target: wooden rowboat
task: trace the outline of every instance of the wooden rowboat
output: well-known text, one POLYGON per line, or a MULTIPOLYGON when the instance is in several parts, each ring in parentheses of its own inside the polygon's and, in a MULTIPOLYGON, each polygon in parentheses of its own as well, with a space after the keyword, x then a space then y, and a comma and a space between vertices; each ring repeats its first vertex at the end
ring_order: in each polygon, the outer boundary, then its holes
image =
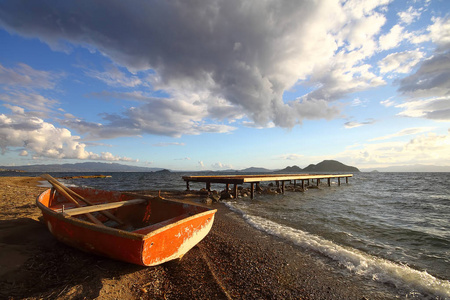
POLYGON ((45 223, 52 234, 61 242, 85 251, 144 266, 153 266, 181 257, 205 237, 209 232, 212 226, 216 210, 200 206, 162 199, 161 197, 150 197, 117 192, 91 189, 75 188, 70 189, 52 182, 54 188, 47 190, 37 197, 36 203, 42 212, 45 223), (74 194, 91 204, 85 206, 70 200, 74 194), (94 224, 91 219, 97 219, 94 224))

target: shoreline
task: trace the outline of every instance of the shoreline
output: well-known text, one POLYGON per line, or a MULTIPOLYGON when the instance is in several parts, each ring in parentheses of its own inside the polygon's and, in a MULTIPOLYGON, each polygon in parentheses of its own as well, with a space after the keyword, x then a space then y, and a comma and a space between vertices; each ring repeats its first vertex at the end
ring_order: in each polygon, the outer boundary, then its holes
MULTIPOLYGON (((13 299, 27 298, 32 299, 46 298, 69 299, 75 298, 128 299, 233 299, 382 299, 406 296, 393 294, 390 288, 366 280, 343 270, 321 258, 281 239, 267 234, 252 227, 239 215, 220 203, 211 206, 218 209, 212 230, 205 239, 187 253, 181 260, 173 261, 154 267, 141 267, 82 252, 56 241, 39 219, 41 213, 35 204, 35 197, 47 188, 38 187, 39 177, 0 177, 0 271, 0 298, 13 299)), ((196 193, 161 191, 162 197, 195 201, 201 197, 196 193)), ((145 194, 159 193, 146 191, 145 194)))

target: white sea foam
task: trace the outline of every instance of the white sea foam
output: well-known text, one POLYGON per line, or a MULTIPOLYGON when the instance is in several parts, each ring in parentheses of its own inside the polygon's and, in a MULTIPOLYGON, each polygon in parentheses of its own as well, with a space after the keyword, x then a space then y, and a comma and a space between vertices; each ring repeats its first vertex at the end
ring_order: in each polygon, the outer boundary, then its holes
POLYGON ((40 183, 36 186, 41 187, 45 187, 49 188, 53 186, 47 181, 37 181, 40 183))
POLYGON ((231 203, 226 203, 229 208, 243 215, 244 219, 253 226, 270 234, 275 235, 293 242, 297 245, 320 253, 344 266, 349 270, 354 273, 379 282, 394 284, 398 289, 403 290, 410 296, 417 295, 418 292, 424 297, 434 298, 438 297, 442 299, 450 299, 450 281, 438 279, 424 271, 419 271, 405 265, 398 264, 391 261, 373 256, 356 249, 343 247, 316 235, 310 234, 301 230, 282 225, 264 218, 247 214, 240 210, 231 203))
MULTIPOLYGON (((51 188, 52 186, 48 181, 44 180, 42 181, 37 181, 40 183, 36 186, 40 187, 44 187, 51 188)), ((62 183, 66 186, 69 187, 77 187, 77 185, 68 183, 67 182, 63 182, 59 181, 62 183)))

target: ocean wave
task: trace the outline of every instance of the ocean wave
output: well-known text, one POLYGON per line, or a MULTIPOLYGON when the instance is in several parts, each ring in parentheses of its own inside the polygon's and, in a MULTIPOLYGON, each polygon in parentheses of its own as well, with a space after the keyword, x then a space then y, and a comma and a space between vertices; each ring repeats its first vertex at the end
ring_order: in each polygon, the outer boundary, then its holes
POLYGON ((230 209, 241 214, 248 223, 258 229, 285 239, 290 241, 303 248, 315 251, 337 262, 353 273, 378 282, 392 284, 396 286, 399 290, 404 291, 406 295, 434 299, 438 297, 442 299, 446 299, 450 298, 450 281, 439 279, 429 274, 425 271, 418 271, 406 265, 399 264, 394 262, 365 253, 356 249, 344 247, 318 236, 288 226, 282 225, 264 218, 248 214, 240 210, 232 203, 225 203, 230 209))

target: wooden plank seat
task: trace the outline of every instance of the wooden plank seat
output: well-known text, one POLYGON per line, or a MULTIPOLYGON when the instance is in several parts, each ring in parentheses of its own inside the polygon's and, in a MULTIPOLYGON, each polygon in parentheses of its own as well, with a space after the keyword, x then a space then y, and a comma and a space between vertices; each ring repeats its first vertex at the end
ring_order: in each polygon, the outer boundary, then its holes
POLYGON ((144 203, 148 201, 149 200, 141 199, 134 199, 130 200, 96 205, 79 207, 75 208, 68 209, 64 209, 64 211, 60 211, 65 215, 68 216, 72 216, 89 213, 107 210, 121 207, 126 206, 144 203))
POLYGON ((144 234, 144 235, 163 227, 173 223, 175 223, 189 217, 193 214, 187 213, 181 215, 162 221, 158 223, 152 224, 148 226, 134 230, 133 233, 135 233, 144 234))

